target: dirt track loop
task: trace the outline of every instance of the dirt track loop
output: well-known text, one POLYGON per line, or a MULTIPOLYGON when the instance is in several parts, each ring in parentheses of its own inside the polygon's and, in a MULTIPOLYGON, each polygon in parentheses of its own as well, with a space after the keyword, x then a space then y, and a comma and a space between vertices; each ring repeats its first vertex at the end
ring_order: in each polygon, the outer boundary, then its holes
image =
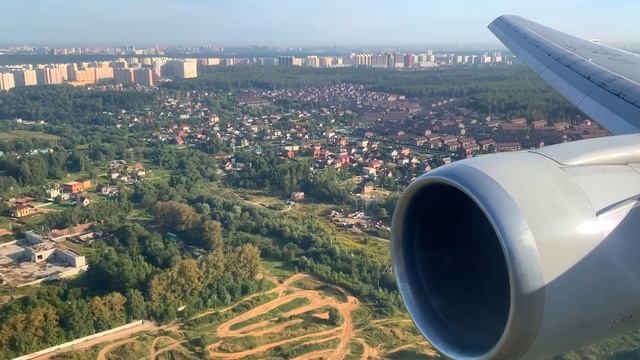
POLYGON ((310 275, 302 274, 295 274, 287 279, 281 284, 270 290, 269 293, 276 293, 278 297, 271 301, 256 307, 220 325, 217 329, 216 335, 224 339, 209 346, 210 354, 213 358, 238 359, 249 356, 259 354, 279 346, 307 339, 314 339, 304 344, 320 343, 334 339, 339 339, 338 347, 332 349, 323 349, 305 354, 298 359, 343 359, 348 353, 348 345, 354 334, 352 312, 359 307, 359 302, 355 297, 348 295, 346 303, 340 302, 334 297, 327 296, 320 291, 300 289, 292 285, 296 280, 310 279, 310 275), (225 338, 230 338, 250 335, 256 337, 280 332, 293 325, 300 323, 303 319, 294 319, 281 324, 274 324, 270 321, 262 321, 239 329, 231 330, 235 325, 266 313, 295 299, 307 299, 310 303, 282 314, 283 317, 298 315, 321 308, 330 307, 337 309, 343 319, 342 324, 334 328, 260 345, 252 349, 235 352, 225 352, 218 350, 225 338))

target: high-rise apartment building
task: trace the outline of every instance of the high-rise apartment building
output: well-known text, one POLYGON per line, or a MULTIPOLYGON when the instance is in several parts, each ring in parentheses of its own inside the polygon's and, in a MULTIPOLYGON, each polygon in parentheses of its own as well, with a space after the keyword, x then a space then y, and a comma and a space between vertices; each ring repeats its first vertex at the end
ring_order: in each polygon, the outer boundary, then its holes
POLYGON ((156 78, 161 77, 162 75, 162 68, 165 63, 165 61, 161 60, 154 60, 152 66, 153 71, 156 78))
POLYGON ((64 82, 66 73, 66 68, 55 67, 47 65, 46 67, 36 68, 36 74, 37 84, 43 85, 60 84, 64 82))
POLYGON ((69 80, 77 85, 90 84, 95 82, 95 68, 88 68, 86 69, 80 69, 72 71, 71 75, 69 80))
POLYGON ((14 74, 12 73, 0 73, 0 90, 4 90, 7 91, 15 87, 14 74))
POLYGON ((404 67, 407 69, 413 68, 414 66, 415 59, 415 55, 410 53, 404 55, 404 67))
POLYGON ((280 56, 278 59, 278 63, 279 65, 292 66, 294 57, 292 56, 280 56))
POLYGON ((352 64, 357 67, 371 67, 372 63, 372 54, 352 54, 351 59, 352 57, 352 64))
POLYGON ((109 80, 114 78, 114 69, 110 67, 94 67, 93 70, 95 74, 95 82, 100 82, 105 80, 109 80))
POLYGON ((404 58, 403 54, 394 54, 394 64, 393 68, 397 69, 401 69, 404 68, 404 58))
POLYGON ((69 80, 72 80, 73 76, 73 72, 78 69, 77 64, 73 63, 71 63, 66 65, 66 70, 67 74, 66 78, 69 80))
POLYGON ((319 56, 307 56, 305 60, 305 65, 311 67, 319 67, 320 65, 320 59, 317 57, 319 56))
POLYGON ((35 70, 28 69, 22 69, 14 72, 15 86, 32 86, 37 85, 37 78, 35 70))
POLYGON ((216 66, 221 64, 221 59, 219 58, 202 58, 204 59, 200 59, 200 63, 204 66, 216 66))
POLYGON ((134 79, 135 83, 146 86, 154 86, 154 74, 152 69, 148 68, 139 68, 141 69, 136 69, 134 72, 134 79))
POLYGON ((320 61, 319 66, 324 68, 328 68, 333 67, 334 63, 334 59, 331 57, 321 57, 319 63, 320 61))
POLYGON ((134 73, 133 69, 127 68, 117 68, 113 70, 114 74, 114 82, 118 84, 128 85, 133 84, 135 79, 134 77, 134 73))
POLYGON ((173 76, 184 79, 195 78, 197 77, 197 61, 194 59, 185 59, 183 60, 175 60, 171 62, 172 72, 173 72, 173 76))
POLYGON ((372 55, 371 60, 371 67, 376 68, 387 68, 388 64, 387 55, 383 53, 378 53, 380 54, 376 54, 372 55))

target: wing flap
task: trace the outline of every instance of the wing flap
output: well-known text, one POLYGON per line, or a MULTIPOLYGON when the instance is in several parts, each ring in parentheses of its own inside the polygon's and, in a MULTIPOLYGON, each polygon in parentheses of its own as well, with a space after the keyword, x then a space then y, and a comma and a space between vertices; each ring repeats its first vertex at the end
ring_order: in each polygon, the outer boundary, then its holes
POLYGON ((604 45, 577 38, 543 26, 517 16, 507 15, 498 18, 489 25, 489 29, 514 53, 544 80, 580 109, 614 134, 626 134, 640 132, 640 56, 604 45))

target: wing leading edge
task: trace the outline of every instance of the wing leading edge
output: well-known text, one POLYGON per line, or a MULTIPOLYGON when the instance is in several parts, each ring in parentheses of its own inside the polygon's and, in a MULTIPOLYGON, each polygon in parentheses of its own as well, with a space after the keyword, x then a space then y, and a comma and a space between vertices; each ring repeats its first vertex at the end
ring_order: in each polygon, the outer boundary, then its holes
POLYGON ((489 25, 489 29, 514 53, 544 80, 580 109, 614 134, 627 134, 640 132, 640 56, 629 52, 578 38, 552 29, 517 16, 507 15, 498 18, 489 25))

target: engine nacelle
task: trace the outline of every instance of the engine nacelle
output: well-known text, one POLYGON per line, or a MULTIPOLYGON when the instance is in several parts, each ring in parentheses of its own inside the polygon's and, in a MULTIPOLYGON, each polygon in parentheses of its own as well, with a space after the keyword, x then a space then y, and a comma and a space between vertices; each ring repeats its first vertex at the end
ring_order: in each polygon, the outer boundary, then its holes
POLYGON ((491 155, 461 161, 439 168, 420 177, 407 188, 395 210, 392 227, 392 257, 399 288, 408 310, 420 331, 443 354, 456 359, 540 359, 595 342, 640 327, 640 169, 640 156, 640 134, 581 141, 548 147, 539 150, 491 155))

